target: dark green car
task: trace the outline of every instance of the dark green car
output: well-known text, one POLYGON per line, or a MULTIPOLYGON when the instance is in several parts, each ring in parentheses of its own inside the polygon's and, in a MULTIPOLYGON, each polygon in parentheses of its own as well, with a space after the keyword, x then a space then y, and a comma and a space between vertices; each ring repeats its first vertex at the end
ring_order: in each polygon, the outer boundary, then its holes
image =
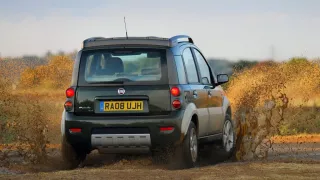
POLYGON ((230 154, 234 151, 235 142, 234 123, 231 119, 231 110, 229 101, 220 85, 228 81, 228 76, 224 74, 215 75, 200 50, 189 36, 179 35, 171 38, 145 37, 104 38, 100 37, 86 39, 83 43, 83 48, 78 52, 74 66, 71 85, 66 91, 66 98, 65 108, 62 115, 61 129, 62 135, 62 154, 67 165, 71 168, 76 168, 92 150, 96 149, 101 153, 123 154, 148 153, 155 157, 168 148, 172 150, 174 161, 187 168, 194 167, 197 163, 199 145, 205 143, 221 142, 225 153, 230 154))

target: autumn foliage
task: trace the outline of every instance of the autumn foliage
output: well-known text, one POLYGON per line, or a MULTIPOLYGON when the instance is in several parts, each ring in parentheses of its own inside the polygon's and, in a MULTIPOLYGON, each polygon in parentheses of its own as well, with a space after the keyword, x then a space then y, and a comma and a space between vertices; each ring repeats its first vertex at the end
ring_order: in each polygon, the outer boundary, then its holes
POLYGON ((49 60, 49 64, 45 65, 38 66, 34 68, 27 68, 22 72, 20 80, 20 87, 29 88, 39 87, 53 89, 62 89, 68 86, 71 78, 73 65, 73 61, 70 57, 66 56, 54 56, 49 60))

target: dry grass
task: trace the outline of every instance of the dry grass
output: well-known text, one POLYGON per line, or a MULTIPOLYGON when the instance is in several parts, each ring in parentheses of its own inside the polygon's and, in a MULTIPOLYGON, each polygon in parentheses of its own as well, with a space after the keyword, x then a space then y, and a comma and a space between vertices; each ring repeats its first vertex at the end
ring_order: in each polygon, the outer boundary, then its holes
POLYGON ((300 135, 283 136, 274 136, 270 139, 275 143, 320 143, 320 134, 298 134, 300 135))
POLYGON ((319 78, 320 74, 320 66, 316 63, 305 60, 292 60, 285 63, 279 63, 258 65, 252 68, 238 74, 236 73, 229 84, 227 92, 228 96, 232 101, 235 108, 238 109, 242 102, 243 98, 247 96, 247 94, 255 94, 258 99, 251 100, 248 104, 253 105, 252 102, 256 105, 263 105, 264 101, 270 97, 270 95, 276 95, 279 91, 286 94, 290 99, 290 105, 298 106, 301 105, 305 106, 308 103, 319 102, 320 92, 319 86, 320 82, 319 78))

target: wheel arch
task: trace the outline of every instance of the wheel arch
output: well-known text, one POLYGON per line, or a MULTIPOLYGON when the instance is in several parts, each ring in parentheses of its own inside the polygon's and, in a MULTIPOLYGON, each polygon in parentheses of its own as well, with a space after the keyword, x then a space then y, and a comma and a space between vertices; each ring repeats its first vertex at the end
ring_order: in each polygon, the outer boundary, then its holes
POLYGON ((189 103, 191 104, 188 104, 185 110, 185 112, 182 119, 181 126, 181 134, 183 134, 185 136, 187 134, 190 123, 193 122, 195 123, 197 130, 197 132, 199 127, 198 114, 197 109, 194 103, 189 103))
POLYGON ((226 110, 225 114, 230 116, 230 119, 232 117, 232 113, 231 106, 229 105, 226 110))
POLYGON ((223 107, 223 112, 225 115, 229 114, 231 116, 232 115, 231 106, 229 99, 225 96, 223 98, 223 102, 222 109, 223 107))
POLYGON ((198 115, 197 114, 193 114, 191 118, 191 122, 189 123, 193 122, 195 124, 196 128, 196 132, 199 133, 199 124, 198 115))

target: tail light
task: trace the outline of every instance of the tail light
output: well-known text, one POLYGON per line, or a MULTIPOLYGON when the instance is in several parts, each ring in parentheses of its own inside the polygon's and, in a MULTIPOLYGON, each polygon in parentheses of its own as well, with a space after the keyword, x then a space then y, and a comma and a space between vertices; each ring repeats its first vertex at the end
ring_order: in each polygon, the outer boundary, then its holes
MULTIPOLYGON (((175 97, 179 97, 181 95, 181 91, 180 91, 179 87, 173 86, 170 90, 171 95, 175 97)), ((181 103, 180 100, 176 99, 172 101, 172 107, 176 109, 179 109, 181 107, 181 103)))
POLYGON ((73 103, 70 101, 66 101, 64 105, 64 106, 66 110, 67 111, 71 111, 73 107, 73 103))
POLYGON ((68 112, 73 112, 73 108, 74 104, 72 103, 74 103, 75 89, 73 87, 69 87, 66 91, 65 93, 66 93, 67 100, 64 105, 65 110, 68 112))
POLYGON ((66 91, 66 97, 68 98, 72 98, 75 94, 75 90, 72 88, 68 88, 66 91))
POLYGON ((172 96, 176 96, 174 97, 180 96, 180 89, 177 87, 172 87, 170 91, 172 96))
POLYGON ((181 106, 181 102, 179 100, 175 100, 172 102, 172 106, 176 109, 179 109, 181 106))

